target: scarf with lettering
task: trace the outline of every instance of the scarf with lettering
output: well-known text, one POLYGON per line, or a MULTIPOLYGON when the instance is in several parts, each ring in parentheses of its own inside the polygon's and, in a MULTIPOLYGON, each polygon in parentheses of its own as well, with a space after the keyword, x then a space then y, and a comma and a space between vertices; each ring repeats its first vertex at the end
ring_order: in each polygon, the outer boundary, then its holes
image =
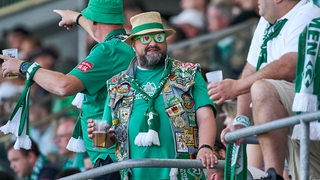
POLYGON ((37 63, 34 62, 29 64, 27 69, 26 76, 25 87, 23 91, 20 96, 18 101, 8 121, 4 126, 0 127, 0 130, 5 134, 11 133, 15 136, 17 137, 14 145, 14 149, 18 149, 22 148, 27 149, 27 150, 31 148, 31 141, 29 135, 29 101, 30 89, 34 82, 32 79, 35 73, 41 66, 37 63))
POLYGON ((287 22, 287 19, 283 19, 276 22, 274 25, 268 24, 265 30, 262 45, 259 47, 261 48, 257 64, 256 68, 257 72, 261 67, 263 63, 267 63, 267 45, 268 41, 269 41, 278 36, 286 22, 287 22))
MULTIPOLYGON (((295 94, 292 110, 298 113, 311 112, 318 111, 320 108, 319 104, 320 96, 320 42, 319 38, 314 37, 320 34, 320 17, 312 20, 300 35, 299 40, 297 66, 296 71, 295 94)), ((316 121, 311 122, 310 129, 310 140, 320 140, 320 123, 316 121)), ((301 129, 300 125, 296 125, 293 130, 292 137, 294 139, 300 139, 301 129)))

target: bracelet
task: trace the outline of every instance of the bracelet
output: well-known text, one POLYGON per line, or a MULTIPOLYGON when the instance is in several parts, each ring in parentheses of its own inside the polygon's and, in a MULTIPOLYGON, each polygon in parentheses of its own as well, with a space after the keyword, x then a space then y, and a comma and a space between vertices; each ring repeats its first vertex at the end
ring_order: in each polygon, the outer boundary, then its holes
POLYGON ((201 150, 199 149, 206 148, 207 148, 211 150, 212 152, 213 150, 213 149, 210 145, 206 144, 202 144, 198 149, 199 152, 201 150))
POLYGON ((236 117, 233 119, 232 125, 242 125, 246 127, 249 127, 251 124, 250 119, 246 116, 240 115, 236 117))
POLYGON ((81 12, 77 17, 75 22, 76 22, 77 25, 79 25, 79 20, 82 15, 81 12))

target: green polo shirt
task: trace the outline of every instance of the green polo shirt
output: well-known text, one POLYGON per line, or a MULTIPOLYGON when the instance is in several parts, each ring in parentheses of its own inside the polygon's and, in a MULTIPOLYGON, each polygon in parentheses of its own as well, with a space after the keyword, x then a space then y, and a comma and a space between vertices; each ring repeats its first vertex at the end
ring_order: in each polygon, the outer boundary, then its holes
POLYGON ((93 164, 98 158, 105 159, 108 155, 107 149, 101 150, 93 149, 92 144, 92 140, 88 138, 87 129, 87 119, 102 119, 103 111, 107 93, 106 88, 106 81, 118 73, 126 69, 131 61, 135 54, 131 46, 123 42, 118 38, 111 38, 115 35, 120 34, 125 34, 125 29, 118 29, 109 33, 106 37, 103 42, 99 43, 93 47, 88 56, 69 73, 70 74, 75 76, 81 80, 85 87, 85 90, 81 93, 84 93, 84 99, 82 107, 81 118, 81 123, 83 135, 84 143, 89 156, 93 164))

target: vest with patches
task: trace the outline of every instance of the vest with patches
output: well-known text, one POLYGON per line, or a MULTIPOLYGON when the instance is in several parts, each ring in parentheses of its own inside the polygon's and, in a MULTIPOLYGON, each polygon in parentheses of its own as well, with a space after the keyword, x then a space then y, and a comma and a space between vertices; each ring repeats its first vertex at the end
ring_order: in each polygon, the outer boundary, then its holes
MULTIPOLYGON (((198 129, 195 116, 195 105, 192 93, 196 71, 200 69, 198 64, 184 63, 177 60, 172 60, 172 68, 168 79, 162 90, 166 112, 170 119, 170 125, 173 136, 176 154, 176 159, 190 159, 195 158, 198 146, 198 129)), ((116 153, 117 160, 120 161, 129 159, 128 127, 136 91, 129 83, 127 71, 125 71, 108 80, 108 92, 110 96, 110 100, 109 105, 112 109, 112 126, 116 133, 117 144, 116 153)))

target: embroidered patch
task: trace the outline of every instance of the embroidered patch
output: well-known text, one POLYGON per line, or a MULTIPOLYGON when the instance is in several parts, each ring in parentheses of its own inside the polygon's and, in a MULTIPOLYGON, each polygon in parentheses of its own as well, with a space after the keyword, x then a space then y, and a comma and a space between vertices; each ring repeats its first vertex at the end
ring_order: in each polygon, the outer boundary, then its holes
POLYGON ((122 106, 128 106, 132 104, 133 104, 134 96, 132 95, 133 96, 124 97, 122 102, 122 106))
POLYGON ((180 128, 181 129, 186 126, 186 124, 183 118, 184 117, 179 116, 175 116, 177 117, 174 117, 173 123, 176 128, 180 128))
POLYGON ((185 142, 183 133, 181 133, 177 132, 175 135, 176 141, 177 145, 176 143, 177 152, 184 153, 188 153, 188 148, 185 142))
POLYGON ((119 116, 118 116, 120 119, 121 123, 126 123, 129 119, 130 107, 120 107, 119 110, 119 116))
POLYGON ((169 118, 174 118, 172 117, 177 116, 183 114, 185 112, 181 104, 182 103, 177 103, 179 104, 175 104, 167 108, 166 109, 167 114, 171 117, 169 118))
POLYGON ((187 146, 194 146, 195 141, 194 140, 193 128, 191 127, 188 127, 184 128, 184 135, 185 141, 187 146))
POLYGON ((81 71, 86 72, 90 70, 90 69, 95 65, 90 62, 84 60, 82 63, 77 66, 77 70, 78 69, 81 71))
POLYGON ((194 105, 194 103, 193 99, 189 94, 185 93, 183 94, 182 94, 181 98, 183 99, 184 105, 187 109, 192 109, 194 105))
POLYGON ((130 85, 128 84, 124 84, 120 85, 120 86, 117 90, 117 92, 122 93, 127 93, 130 89, 130 85))

